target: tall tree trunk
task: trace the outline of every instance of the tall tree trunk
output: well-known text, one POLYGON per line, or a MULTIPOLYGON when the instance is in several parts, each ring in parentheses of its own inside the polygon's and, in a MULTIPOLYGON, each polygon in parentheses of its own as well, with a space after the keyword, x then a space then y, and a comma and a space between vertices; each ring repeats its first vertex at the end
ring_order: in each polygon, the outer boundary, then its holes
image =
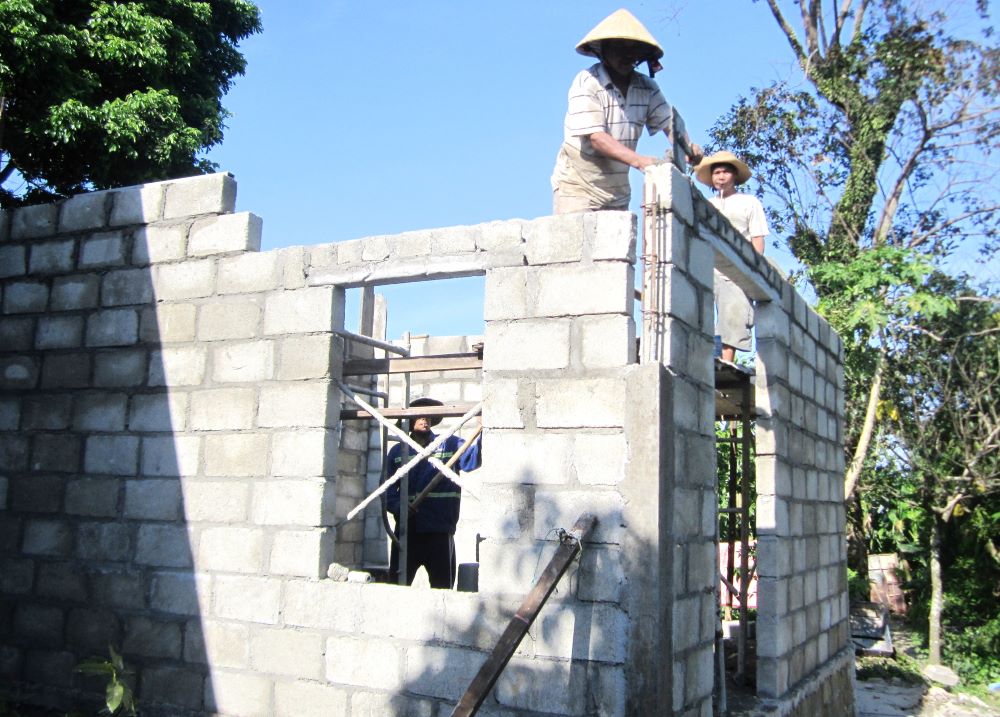
POLYGON ((931 588, 931 594, 928 620, 929 664, 941 664, 941 638, 943 602, 944 597, 941 559, 942 521, 935 511, 931 511, 931 523, 929 561, 931 588))
POLYGON ((851 500, 855 491, 874 432, 876 417, 885 365, 885 354, 883 349, 880 353, 874 374, 872 379, 863 423, 854 454, 845 475, 845 500, 851 500))

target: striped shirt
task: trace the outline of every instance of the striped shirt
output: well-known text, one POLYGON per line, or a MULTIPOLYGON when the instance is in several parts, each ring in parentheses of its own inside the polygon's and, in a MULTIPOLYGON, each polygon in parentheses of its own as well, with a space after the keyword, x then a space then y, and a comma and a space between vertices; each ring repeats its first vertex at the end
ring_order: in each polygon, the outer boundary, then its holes
POLYGON ((627 208, 630 197, 628 175, 629 165, 606 157, 596 152, 589 138, 594 132, 605 132, 634 152, 644 125, 651 136, 668 128, 672 109, 653 80, 636 72, 632 74, 626 98, 621 95, 602 64, 598 63, 578 74, 571 85, 568 96, 568 108, 564 123, 564 140, 559 152, 552 178, 552 188, 568 196, 587 196, 605 208, 627 208))

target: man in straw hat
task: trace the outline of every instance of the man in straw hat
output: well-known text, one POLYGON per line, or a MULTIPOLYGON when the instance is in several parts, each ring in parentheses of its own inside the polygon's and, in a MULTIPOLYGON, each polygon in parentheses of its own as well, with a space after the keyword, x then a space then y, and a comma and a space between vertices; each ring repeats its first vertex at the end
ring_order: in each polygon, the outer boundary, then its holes
MULTIPOLYGON (((747 239, 758 253, 764 254, 765 238, 769 232, 764 210, 759 200, 754 195, 737 192, 736 187, 745 183, 752 175, 749 167, 731 152, 721 151, 704 158, 695 171, 697 180, 711 188, 717 193, 709 201, 727 217, 735 229, 747 239)), ((722 360, 733 362, 736 350, 747 351, 751 350, 751 330, 755 321, 752 303, 739 287, 716 269, 714 276, 714 284, 718 316, 716 331, 722 342, 722 360)))
MULTIPOLYGON (((663 130, 669 137, 671 109, 652 77, 661 67, 659 63, 664 51, 644 26, 628 10, 620 9, 603 20, 578 43, 576 50, 581 54, 598 58, 600 62, 579 73, 571 85, 564 125, 564 140, 557 157, 552 183, 554 195, 554 214, 610 209, 627 209, 630 200, 629 167, 641 170, 659 161, 654 157, 637 154, 636 149, 643 127, 647 127, 651 136, 663 130), (649 78, 640 74, 634 69, 644 61, 648 66, 649 78)), ((701 158, 701 149, 689 143, 695 156, 688 159, 695 161, 701 158)))
MULTIPOLYGON (((460 512, 461 488, 445 476, 432 490, 417 510, 408 515, 406 580, 411 584, 418 568, 422 566, 426 569, 431 587, 449 589, 454 585, 456 574, 456 562, 454 537, 460 512)), ((408 493, 411 500, 427 487, 438 474, 438 469, 423 458, 408 472, 408 493)), ((426 447, 438 437, 430 429, 442 421, 441 417, 422 416, 411 419, 410 436, 420 445, 426 447)), ((397 442, 389 451, 386 459, 387 475, 392 475, 405 463, 409 461, 413 452, 409 446, 397 442)), ((455 468, 467 471, 475 470, 482 463, 478 441, 461 455, 455 468)), ((448 437, 432 455, 445 464, 463 445, 463 439, 453 435, 448 437)), ((386 506, 399 525, 400 509, 400 490, 398 481, 386 491, 386 506)), ((398 581, 399 556, 397 545, 393 543, 390 553, 390 580, 398 581)), ((411 401, 410 407, 441 406, 442 402, 428 396, 411 401)))

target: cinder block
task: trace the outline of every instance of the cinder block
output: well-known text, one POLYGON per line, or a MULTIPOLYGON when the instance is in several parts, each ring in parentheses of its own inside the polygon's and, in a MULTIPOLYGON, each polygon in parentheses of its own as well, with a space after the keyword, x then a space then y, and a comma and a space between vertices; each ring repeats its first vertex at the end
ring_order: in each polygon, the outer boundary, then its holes
POLYGON ((263 434, 227 434, 209 435, 204 438, 205 466, 205 474, 209 476, 258 476, 266 473, 268 448, 268 436, 263 434))
POLYGON ((271 679, 260 675, 235 673, 222 670, 213 670, 211 684, 206 687, 206 705, 216 713, 222 715, 238 715, 242 717, 271 717, 270 705, 271 679))
POLYGON ((265 303, 264 334, 285 334, 323 332, 333 330, 334 317, 342 314, 343 309, 336 290, 332 287, 324 286, 282 292, 268 296, 265 303))
MULTIPOLYGON (((518 711, 563 714, 585 714, 592 699, 590 694, 582 690, 564 689, 553 690, 552 685, 573 685, 585 680, 584 666, 566 661, 545 661, 541 663, 533 659, 514 657, 498 680, 495 693, 498 703, 503 707, 518 711), (544 665, 544 679, 539 679, 540 665, 544 665)), ((464 674, 465 664, 460 667, 464 674)))
POLYGON ((112 560, 116 561, 127 560, 132 548, 132 541, 129 535, 129 527, 121 523, 97 522, 87 522, 78 524, 76 532, 76 557, 85 560, 112 560))
POLYGON ((165 182, 157 182, 138 186, 129 187, 112 193, 112 207, 109 224, 113 226, 119 226, 135 224, 148 224, 159 219, 162 212, 165 182))
POLYGON ((236 430, 252 428, 256 406, 254 388, 230 388, 191 392, 190 397, 191 410, 190 425, 191 430, 236 430))
POLYGON ((29 442, 27 436, 11 435, 0 435, 0 470, 8 472, 21 472, 28 470, 29 458, 29 442))
POLYGON ((113 266, 121 266, 125 264, 126 254, 126 246, 124 237, 122 232, 116 231, 97 234, 81 242, 79 265, 80 269, 88 269, 113 266))
POLYGON ((94 354, 94 371, 93 386, 98 387, 114 388, 119 387, 135 387, 144 385, 148 374, 147 359, 147 351, 143 348, 130 350, 126 349, 119 349, 108 351, 101 351, 94 354))
POLYGON ((23 207, 13 210, 11 218, 10 231, 10 240, 16 240, 31 239, 55 235, 58 209, 58 205, 50 203, 23 207))
POLYGON ((250 635, 250 667, 260 672, 312 679, 320 679, 323 673, 323 637, 317 632, 284 629, 252 628, 250 635))
POLYGON ((484 301, 484 317, 487 322, 523 318, 531 315, 534 306, 537 289, 533 281, 534 275, 527 267, 502 267, 489 269, 486 274, 484 301))
POLYGON ((10 498, 11 508, 15 511, 23 513, 55 513, 60 511, 62 504, 64 477, 56 475, 31 475, 27 476, 17 476, 10 479, 10 498))
POLYGON ((592 543, 620 543, 623 535, 623 498, 619 493, 612 491, 568 491, 555 489, 545 490, 536 491, 533 533, 535 540, 545 540, 552 537, 550 531, 560 528, 567 530, 571 530, 582 513, 590 513, 596 516, 598 521, 586 540, 592 543))
POLYGON ((50 393, 42 396, 26 396, 23 400, 23 413, 21 426, 22 430, 61 430, 67 428, 69 424, 73 398, 70 394, 54 394, 50 393))
POLYGON ((339 443, 339 431, 332 429, 304 430, 300 429, 294 432, 277 432, 272 434, 271 453, 272 458, 271 469, 272 476, 322 476, 335 475, 337 471, 337 447, 339 443))
POLYGON ((42 274, 65 273, 72 270, 74 262, 75 241, 71 239, 66 239, 35 244, 31 245, 29 251, 29 271, 34 274, 42 274))
POLYGON ((253 503, 253 522, 260 525, 318 526, 323 524, 324 483, 317 481, 306 481, 286 479, 281 481, 258 482, 254 484, 253 503))
MULTIPOLYGON (((351 637, 330 637, 326 644, 326 680, 332 683, 394 691, 401 685, 400 658, 395 645, 383 641, 358 639, 351 637)), ((444 674, 452 674, 452 670, 458 670, 453 662, 448 662, 449 670, 445 670, 444 674)), ((412 647, 407 652, 408 660, 416 657, 412 647)), ((423 672, 424 676, 436 674, 433 670, 423 672)), ((468 680, 464 682, 465 687, 474 675, 474 670, 468 680)), ((412 685, 413 681, 407 680, 412 685)))
POLYGON ((507 322, 493 321, 487 323, 485 340, 489 350, 484 353, 484 371, 504 370, 528 370, 563 369, 570 365, 570 336, 571 324, 569 320, 536 320, 507 322))
POLYGON ((188 708, 193 711, 200 711, 203 705, 203 694, 205 687, 205 676, 198 670, 158 666, 149 666, 143 670, 141 686, 143 701, 150 704, 163 703, 178 711, 184 708, 188 708))
POLYGON ((264 292, 274 290, 281 285, 282 266, 277 252, 271 251, 264 253, 251 252, 242 255, 220 258, 218 265, 218 294, 224 294, 264 292))
POLYGON ((236 252, 259 251, 261 242, 262 218, 249 212, 236 213, 198 220, 192 225, 188 241, 188 255, 193 256, 204 256, 236 252))
POLYGON ((337 395, 330 395, 336 390, 329 382, 296 382, 266 385, 260 388, 260 402, 258 418, 258 424, 263 427, 314 427, 336 425, 339 421, 339 412, 336 407, 337 395))
POLYGON ((184 347, 171 347, 151 352, 148 385, 153 386, 168 386, 173 387, 200 385, 204 379, 206 367, 206 349, 199 346, 186 346, 184 347))
POLYGON ((539 379, 536 383, 536 422, 539 427, 550 428, 606 427, 620 427, 624 425, 624 383, 618 378, 581 378, 577 379, 539 379))
POLYGON ((483 481, 529 484, 565 484, 573 479, 573 435, 548 433, 526 434, 521 431, 490 431, 483 436, 483 455, 505 456, 503 464, 498 466, 484 465, 483 474, 477 472, 477 478, 483 481))
POLYGON ((81 441, 80 437, 61 434, 41 434, 34 438, 32 448, 32 470, 36 472, 78 472, 80 468, 81 441))
MULTIPOLYGON (((24 356, 15 356, 7 358, 0 358, 0 387, 7 389, 28 389, 37 387, 39 376, 39 369, 38 360, 32 357, 24 356)), ((47 356, 42 381, 43 388, 58 388, 72 386, 86 385, 87 375, 79 376, 81 366, 76 366, 77 372, 62 372, 63 368, 69 368, 67 358, 47 356)))
MULTIPOLYGON (((533 627, 535 657, 568 658, 614 664, 623 664, 626 654, 628 619, 619 607, 608 605, 583 605, 572 603, 558 610, 544 611, 539 615, 533 627)), ((677 646, 677 634, 675 630, 674 637, 675 649, 682 649, 677 646)), ((697 628, 698 620, 696 614, 693 625, 697 628)))
POLYGON ((145 589, 143 577, 129 570, 100 569, 89 570, 90 598, 90 604, 97 607, 122 608, 126 610, 137 610, 145 607, 145 589))
POLYGON ((589 369, 618 367, 636 362, 635 324, 631 316, 601 316, 580 318, 575 321, 580 343, 580 360, 583 366, 589 369))
POLYGON ((29 313, 41 312, 45 310, 49 296, 48 286, 44 282, 32 280, 9 281, 4 288, 3 297, 3 311, 8 314, 29 313))
POLYGON ((98 305, 99 287, 99 276, 94 274, 57 277, 53 280, 51 295, 51 309, 56 310, 74 310, 94 308, 98 305))
POLYGON ((184 482, 184 505, 187 521, 194 522, 231 523, 245 521, 249 511, 249 498, 250 490, 247 484, 236 482, 230 479, 222 481, 189 480, 184 482))
POLYGON ((86 437, 84 467, 87 473, 132 476, 137 475, 139 440, 136 436, 115 435, 94 435, 86 437))
POLYGON ((205 571, 220 571, 238 573, 259 573, 263 565, 264 540, 262 531, 255 529, 228 526, 203 529, 200 534, 198 550, 198 569, 205 571))
POLYGON ((378 586, 368 585, 362 586, 350 583, 337 583, 329 581, 288 580, 285 584, 283 615, 285 624, 312 628, 329 629, 345 633, 352 633, 360 627, 360 613, 362 602, 361 590, 367 591, 378 586))
POLYGON ((71 552, 74 538, 72 527, 66 522, 58 520, 36 519, 25 522, 23 541, 23 553, 27 555, 68 556, 71 552))
POLYGON ((144 309, 141 317, 140 335, 143 340, 155 343, 169 343, 189 341, 193 340, 195 335, 197 307, 192 304, 162 304, 157 306, 144 309))
POLYGON ((210 601, 210 582, 207 575, 186 571, 154 572, 150 580, 150 608, 157 611, 177 615, 199 615, 201 605, 208 606, 210 601))
POLYGON ((325 530, 310 530, 308 531, 281 531, 274 534, 268 566, 268 573, 272 575, 284 575, 304 577, 321 578, 325 576, 326 562, 323 558, 323 542, 331 537, 325 530))
POLYGON ((110 201, 110 192, 102 191, 75 195, 59 203, 59 232, 65 233, 88 230, 102 227, 104 225, 108 205, 110 201))
POLYGON ((186 223, 175 223, 141 227, 135 231, 133 243, 132 258, 133 263, 139 265, 157 264, 184 259, 186 255, 187 236, 190 225, 186 223))
POLYGON ((8 278, 16 276, 24 276, 27 270, 27 261, 26 248, 22 245, 14 245, 10 246, 0 246, 0 278, 8 278))
POLYGON ((537 301, 532 312, 533 316, 576 316, 606 313, 629 314, 632 308, 634 289, 632 265, 622 262, 610 262, 584 266, 549 266, 537 270, 538 292, 537 301))
POLYGON ((122 269, 124 270, 111 271, 103 276, 101 288, 101 302, 103 306, 119 306, 151 303, 154 298, 149 272, 145 269, 122 269))
POLYGON ((627 446, 624 434, 605 435, 601 434, 577 435, 573 442, 573 462, 576 468, 576 477, 581 484, 610 486, 619 484, 624 478, 627 455, 627 446))
POLYGON ((123 647, 124 652, 149 657, 170 658, 179 659, 181 652, 181 629, 178 623, 152 619, 147 617, 137 616, 130 618, 126 626, 123 647))
POLYGON ((204 214, 224 214, 233 212, 235 208, 236 190, 236 181, 230 173, 217 173, 201 176, 188 178, 167 183, 164 204, 163 217, 167 219, 204 214))
POLYGON ((83 316, 74 316, 51 315, 39 317, 35 341, 35 348, 42 350, 60 348, 73 348, 81 346, 83 337, 83 316))
POLYGON ((190 394, 178 392, 164 392, 153 394, 137 394, 132 396, 128 416, 128 426, 131 431, 146 432, 163 432, 180 431, 186 428, 185 418, 190 394))
POLYGON ((688 277, 697 285, 705 288, 712 289, 714 284, 713 273, 715 262, 715 251, 712 245, 699 235, 692 232, 690 236, 690 241, 687 248, 688 260, 686 268, 688 277))
POLYGON ((87 317, 86 336, 85 340, 87 346, 92 347, 133 345, 138 341, 138 313, 131 309, 108 309, 92 313, 87 317))
POLYGON ((292 336, 279 341, 279 357, 276 378, 283 381, 288 381, 317 378, 330 378, 332 365, 340 359, 334 354, 341 345, 332 335, 312 335, 308 336, 292 336))
POLYGON ((209 259, 202 259, 170 264, 158 264, 153 267, 152 278, 155 295, 159 301, 169 301, 184 300, 209 296, 213 293, 215 281, 215 263, 209 259))
POLYGON ((590 258, 595 261, 626 261, 634 264, 636 245, 636 216, 630 212, 602 211, 583 214, 583 225, 584 235, 590 248, 590 258))
POLYGON ((0 318, 0 340, 7 351, 19 351, 32 349, 34 345, 33 340, 35 322, 33 318, 20 317, 16 318, 0 318))
POLYGON ((243 668, 249 664, 249 625, 218 621, 207 618, 207 610, 202 620, 204 646, 207 660, 212 664, 220 667, 243 668))
POLYGON ((256 337, 262 309, 255 301, 226 301, 207 304, 200 307, 198 325, 198 339, 205 341, 213 341, 229 339, 244 339, 256 337))
POLYGON ((584 217, 580 214, 564 214, 540 218, 522 225, 523 249, 529 265, 539 265, 559 263, 579 262, 583 256, 584 234, 584 217))
POLYGON ((109 479, 105 478, 95 479, 84 478, 72 480, 66 485, 65 508, 67 514, 97 517, 115 517, 118 512, 117 504, 121 482, 116 479, 109 479))
POLYGON ((212 379, 218 382, 260 382, 273 378, 275 349, 273 341, 255 341, 229 344, 212 349, 213 365, 212 379))
MULTIPOLYGON (((348 702, 348 692, 341 688, 317 682, 309 682, 302 680, 291 682, 276 682, 275 687, 275 717, 326 717, 333 714, 347 714, 348 702)), ((352 711, 357 716, 358 712, 352 711)))
POLYGON ((181 515, 182 501, 180 483, 177 479, 145 479, 125 481, 125 490, 124 517, 141 520, 159 520, 170 521, 177 520, 181 515))
POLYGON ((483 377, 482 389, 484 402, 483 411, 483 425, 492 428, 524 428, 524 421, 522 411, 519 402, 520 387, 517 379, 502 379, 488 374, 483 377))
POLYGON ((220 575, 215 578, 214 599, 214 613, 216 617, 273 625, 278 623, 281 612, 280 602, 281 580, 263 577, 237 576, 220 575))
POLYGON ((591 546, 581 554, 579 569, 576 575, 576 595, 580 600, 594 602, 619 603, 626 578, 620 549, 591 546))
POLYGON ((136 545, 136 562, 140 564, 162 567, 186 568, 192 565, 191 547, 187 529, 183 526, 151 524, 143 524, 139 526, 136 545))
POLYGON ((17 430, 20 424, 21 409, 20 404, 20 400, 16 397, 0 397, 0 431, 10 431, 17 430))
POLYGON ((201 448, 201 437, 196 435, 191 436, 174 435, 159 437, 142 437, 142 448, 141 474, 146 477, 169 476, 189 476, 197 473, 201 448))

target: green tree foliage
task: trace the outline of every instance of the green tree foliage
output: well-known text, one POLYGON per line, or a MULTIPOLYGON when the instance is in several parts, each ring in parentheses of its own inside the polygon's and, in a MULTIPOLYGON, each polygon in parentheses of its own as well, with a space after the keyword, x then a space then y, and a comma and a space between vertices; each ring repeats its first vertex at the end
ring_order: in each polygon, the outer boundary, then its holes
MULTIPOLYGON (((995 273, 962 278, 976 263, 987 268, 1000 252, 997 148, 1000 137, 1000 57, 987 4, 908 3, 901 0, 762 0, 782 30, 802 74, 752 91, 733 106, 712 131, 714 147, 740 153, 751 166, 777 236, 784 235, 801 268, 792 277, 816 297, 817 308, 843 337, 845 350, 846 457, 845 490, 853 532, 851 553, 857 570, 866 571, 866 538, 885 550, 913 547, 914 563, 929 567, 918 575, 930 580, 932 520, 940 520, 954 489, 955 466, 919 464, 918 445, 905 434, 912 396, 934 397, 940 376, 932 371, 952 359, 946 336, 976 335, 974 306, 997 293, 995 273), (932 336, 942 340, 922 347, 931 364, 917 363, 916 342, 932 336)), ((979 545, 978 556, 997 550, 969 519, 993 498, 983 491, 958 497, 940 541, 945 575, 952 569, 946 540, 979 545)), ((953 427, 953 434, 938 448, 948 455, 972 452, 983 433, 953 427)), ((988 354, 976 353, 969 361, 986 362, 988 354)))
POLYGON ((44 197, 199 173, 213 168, 197 154, 221 141, 226 113, 220 101, 235 76, 244 73, 245 61, 236 43, 261 29, 258 8, 246 0, 142 0, 131 2, 96 0, 0 0, 0 203, 7 206, 44 197))

